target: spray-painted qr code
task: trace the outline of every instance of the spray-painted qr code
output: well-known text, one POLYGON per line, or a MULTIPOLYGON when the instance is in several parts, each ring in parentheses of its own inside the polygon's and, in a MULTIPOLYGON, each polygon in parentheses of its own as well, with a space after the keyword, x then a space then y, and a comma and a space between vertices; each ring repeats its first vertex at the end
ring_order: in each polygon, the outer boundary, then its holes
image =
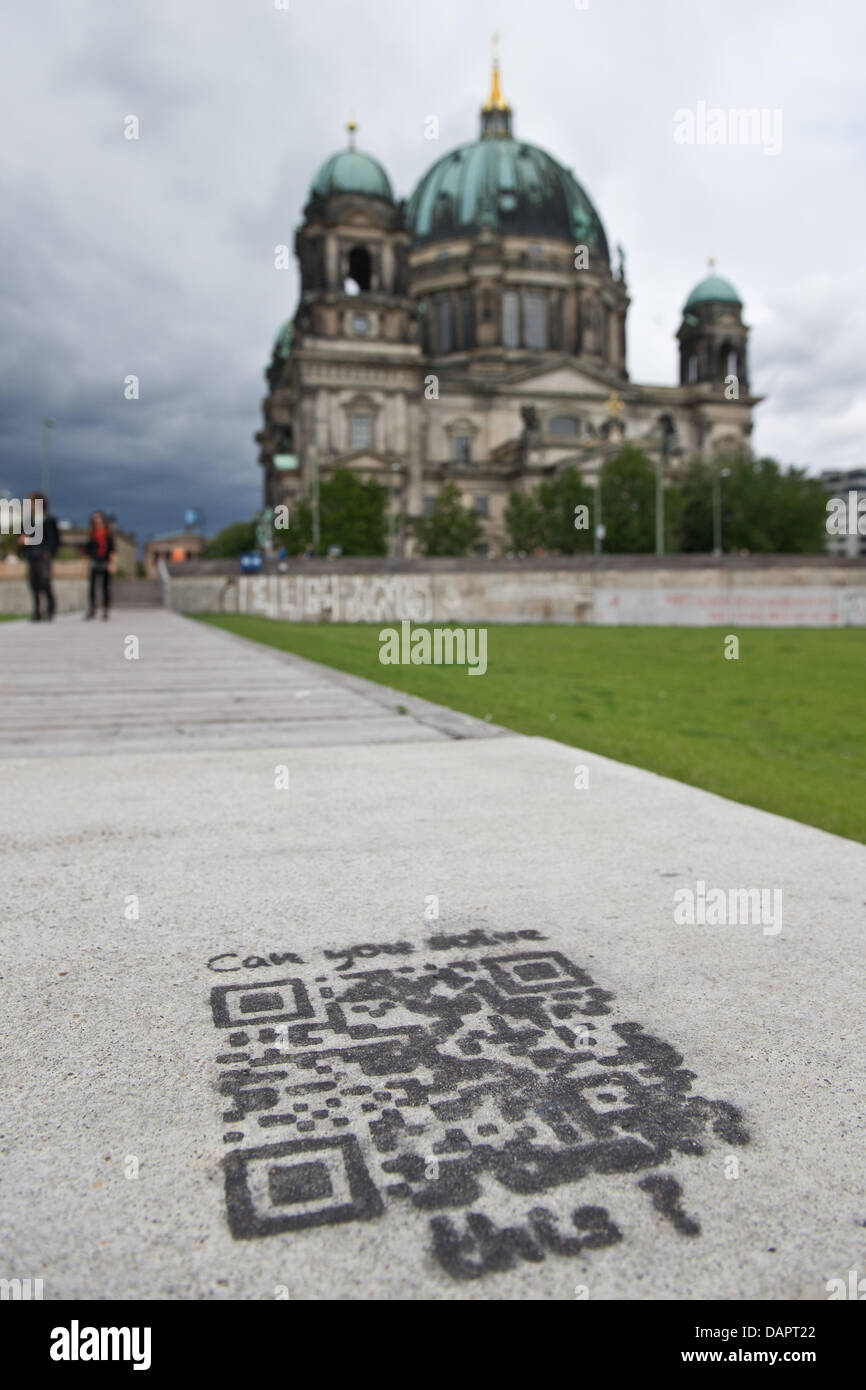
POLYGON ((616 1020, 610 993, 596 986, 586 971, 554 949, 505 949, 501 942, 540 937, 536 933, 473 933, 429 938, 421 948, 405 942, 326 952, 327 966, 305 964, 295 955, 270 978, 217 986, 211 992, 212 1019, 229 1046, 220 1054, 220 1091, 227 1097, 225 1179, 228 1222, 235 1238, 265 1237, 320 1226, 381 1219, 395 1202, 414 1208, 429 1255, 454 1279, 467 1279, 552 1255, 571 1255, 616 1243, 625 1237, 610 1206, 622 1181, 637 1182, 652 1208, 685 1237, 699 1234, 699 1222, 684 1208, 682 1187, 673 1175, 659 1171, 675 1154, 702 1155, 714 1136, 726 1145, 747 1143, 740 1113, 730 1104, 696 1095, 680 1054, 633 1022, 616 1020), (582 1200, 581 1186, 600 1188, 606 1201, 582 1200))

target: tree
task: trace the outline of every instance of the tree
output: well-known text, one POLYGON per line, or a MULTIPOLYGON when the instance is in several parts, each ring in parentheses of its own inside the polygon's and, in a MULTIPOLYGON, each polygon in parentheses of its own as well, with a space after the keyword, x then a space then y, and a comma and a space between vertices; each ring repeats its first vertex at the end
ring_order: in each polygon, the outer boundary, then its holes
MULTIPOLYGON (((325 553, 330 546, 338 546, 345 555, 386 555, 386 511, 388 499, 387 489, 374 479, 364 482, 353 472, 347 469, 340 469, 320 487, 320 518, 321 548, 325 553)), ((304 512, 299 511, 298 520, 306 526, 308 509, 309 535, 312 539, 312 509, 308 504, 304 512)))
MULTIPOLYGON (((364 482, 352 470, 340 469, 320 485, 320 552, 326 554, 329 547, 339 547, 343 554, 351 556, 386 554, 386 524, 387 490, 374 479, 364 482)), ((290 525, 274 531, 274 543, 278 549, 285 549, 288 555, 298 555, 313 542, 313 509, 310 497, 305 497, 290 505, 290 525)))
POLYGON ((530 553, 539 548, 561 554, 569 554, 592 549, 592 526, 593 492, 573 466, 552 479, 544 481, 531 493, 511 491, 505 515, 511 549, 530 553))
POLYGON ((625 444, 616 456, 606 462, 601 472, 602 518, 606 532, 604 546, 606 551, 613 554, 650 553, 655 550, 656 471, 646 456, 635 445, 625 444))
POLYGON ((820 480, 807 477, 803 469, 792 467, 785 470, 772 457, 754 458, 748 454, 736 454, 708 460, 693 460, 682 480, 683 505, 680 529, 680 547, 690 553, 707 553, 713 549, 713 486, 716 476, 725 468, 729 475, 719 479, 723 550, 794 554, 823 552, 826 540, 826 496, 820 480))
POLYGON ((472 509, 463 506, 459 487, 453 482, 442 489, 436 499, 430 516, 415 521, 415 532, 422 554, 429 556, 463 556, 479 541, 482 529, 477 516, 472 509))
POLYGON ((511 489, 504 515, 506 527, 508 532, 510 548, 518 552, 531 553, 544 544, 544 517, 537 493, 528 493, 511 489))
POLYGON ((254 550, 256 546, 256 524, 254 520, 232 523, 224 528, 203 546, 202 557, 207 559, 232 558, 254 550))
POLYGON ((543 544, 545 549, 561 554, 570 554, 593 549, 593 491, 583 480, 573 465, 554 478, 539 485, 538 497, 543 519, 543 544))

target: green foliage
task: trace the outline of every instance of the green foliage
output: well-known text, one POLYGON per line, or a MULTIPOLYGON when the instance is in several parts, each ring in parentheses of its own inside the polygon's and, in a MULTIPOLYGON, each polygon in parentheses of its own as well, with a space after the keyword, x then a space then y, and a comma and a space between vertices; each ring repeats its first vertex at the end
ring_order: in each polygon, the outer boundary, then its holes
POLYGON ((591 551, 593 547, 593 490, 584 482, 576 469, 572 466, 553 479, 540 483, 537 495, 543 518, 543 545, 546 550, 562 554, 572 554, 581 551, 591 551), (585 527, 576 527, 575 520, 584 518, 588 521, 585 527), (586 507, 587 513, 578 513, 577 507, 586 507))
POLYGON ((256 546, 256 522, 251 520, 233 523, 226 527, 205 544, 202 553, 203 558, 210 559, 233 558, 254 550, 256 546))
MULTIPOLYGON (((549 552, 565 555, 592 551, 596 518, 594 489, 585 482, 576 468, 570 467, 554 478, 543 482, 531 493, 511 492, 505 515, 511 549, 530 553, 539 548, 549 552), (586 506, 588 525, 577 527, 574 522, 586 515, 577 511, 586 506)), ((601 470, 602 516, 607 532, 603 547, 608 553, 636 553, 653 551, 655 547, 655 469, 643 453, 634 446, 627 445, 601 470)), ((665 524, 667 549, 673 548, 679 512, 678 490, 669 484, 665 490, 665 524)))
POLYGON ((364 483, 351 470, 341 469, 320 487, 320 520, 322 549, 326 552, 329 546, 340 546, 345 555, 384 555, 387 549, 386 538, 386 512, 388 500, 388 490, 374 479, 364 483))
POLYGON ((530 554, 544 544, 544 517, 537 493, 521 492, 516 489, 511 489, 504 516, 509 538, 509 548, 515 551, 530 554))
MULTIPOLYGON (((387 532, 386 515, 388 500, 388 490, 374 479, 364 482, 352 470, 340 469, 320 485, 320 552, 326 554, 330 546, 340 547, 344 555, 357 556, 385 555, 387 551, 387 532)), ((274 532, 277 547, 284 547, 290 555, 301 553, 313 541, 313 510, 311 498, 307 497, 291 507, 291 527, 274 532)))
POLYGON ((615 457, 605 463, 601 474, 602 518, 606 531, 604 542, 604 551, 613 554, 650 553, 655 551, 655 521, 656 471, 645 455, 633 445, 626 444, 615 457))
POLYGON ((713 549, 713 479, 722 468, 728 469, 731 476, 719 479, 722 523, 722 548, 727 553, 746 550, 752 553, 803 554, 824 552, 826 536, 826 495, 820 480, 807 477, 802 469, 792 467, 784 471, 774 459, 739 454, 707 461, 693 459, 681 482, 683 503, 679 534, 680 549, 689 553, 707 553, 713 549))
POLYGON ((437 496, 431 515, 415 521, 415 531, 421 553, 427 556, 464 556, 478 543, 483 531, 474 510, 463 505, 459 487, 454 483, 449 483, 437 496))
POLYGON ((533 492, 523 493, 512 489, 505 513, 510 548, 519 552, 531 553, 537 549, 563 554, 593 550, 593 492, 573 466, 556 477, 542 482, 533 492), (576 510, 580 507, 587 507, 586 526, 575 526, 576 520, 584 519, 584 515, 576 510))

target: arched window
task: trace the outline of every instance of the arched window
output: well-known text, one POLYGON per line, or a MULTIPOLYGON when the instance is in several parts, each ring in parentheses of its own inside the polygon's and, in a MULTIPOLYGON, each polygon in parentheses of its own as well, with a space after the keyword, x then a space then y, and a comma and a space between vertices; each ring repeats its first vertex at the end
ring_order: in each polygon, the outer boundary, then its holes
POLYGON ((525 344, 527 348, 539 350, 547 349, 547 301, 544 292, 528 291, 525 296, 525 344))
POLYGON ((447 295, 440 295, 436 301, 437 349, 438 353, 450 353, 453 349, 453 315, 451 297, 447 295))
POLYGON ((351 442, 352 451, 371 447, 373 440, 373 424, 372 417, 367 412, 353 413, 350 418, 351 442))
POLYGON ((461 347, 467 351, 475 346, 475 335, 474 302, 471 292, 462 292, 461 297, 461 347))
POLYGON ((736 349, 730 348, 725 355, 724 370, 724 376, 737 376, 739 359, 736 349))
POLYGON ((371 257, 367 248, 359 245, 352 248, 349 253, 348 262, 348 276, 344 286, 346 292, 350 294, 364 293, 369 292, 371 283, 371 257))
POLYGON ((606 327, 606 314, 605 309, 602 303, 597 301, 595 312, 595 322, 596 352, 604 358, 606 355, 605 331, 606 327))
POLYGON ((687 378, 688 384, 696 384, 698 380, 698 357, 694 354, 689 356, 687 364, 687 378))
POLYGON ((508 290, 502 294, 502 337, 503 345, 507 348, 515 348, 519 346, 519 303, 517 291, 508 290))

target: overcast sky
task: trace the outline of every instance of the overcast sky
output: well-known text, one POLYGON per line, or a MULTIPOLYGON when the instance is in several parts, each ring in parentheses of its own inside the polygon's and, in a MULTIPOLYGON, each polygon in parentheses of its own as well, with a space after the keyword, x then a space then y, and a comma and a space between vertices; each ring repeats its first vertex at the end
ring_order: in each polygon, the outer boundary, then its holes
POLYGON ((347 117, 358 119, 358 145, 384 162, 398 196, 408 196, 423 171, 449 148, 475 137, 489 78, 491 32, 500 31, 503 91, 515 110, 515 131, 571 167, 597 206, 611 241, 625 246, 629 287, 628 364, 633 381, 676 383, 675 339, 683 301, 712 256, 741 293, 752 332, 752 386, 768 399, 756 412, 755 448, 813 469, 863 466, 866 425, 866 193, 865 7, 860 0, 587 0, 377 0, 43 0, 7 8, 0 45, 0 108, 3 118, 0 230, 0 488, 20 496, 39 483, 43 416, 53 416, 51 494, 58 515, 79 521, 100 505, 140 537, 180 524, 187 506, 203 507, 210 531, 253 512, 261 500, 254 434, 259 425, 264 370, 277 329, 295 310, 297 274, 274 269, 274 246, 291 243, 315 170, 344 140, 347 117), (781 150, 674 142, 676 110, 719 107, 781 111, 781 150), (124 378, 140 378, 140 400, 124 400, 124 378), (138 141, 123 138, 129 114, 141 123, 138 141), (439 141, 424 138, 429 115, 440 120, 439 141))

